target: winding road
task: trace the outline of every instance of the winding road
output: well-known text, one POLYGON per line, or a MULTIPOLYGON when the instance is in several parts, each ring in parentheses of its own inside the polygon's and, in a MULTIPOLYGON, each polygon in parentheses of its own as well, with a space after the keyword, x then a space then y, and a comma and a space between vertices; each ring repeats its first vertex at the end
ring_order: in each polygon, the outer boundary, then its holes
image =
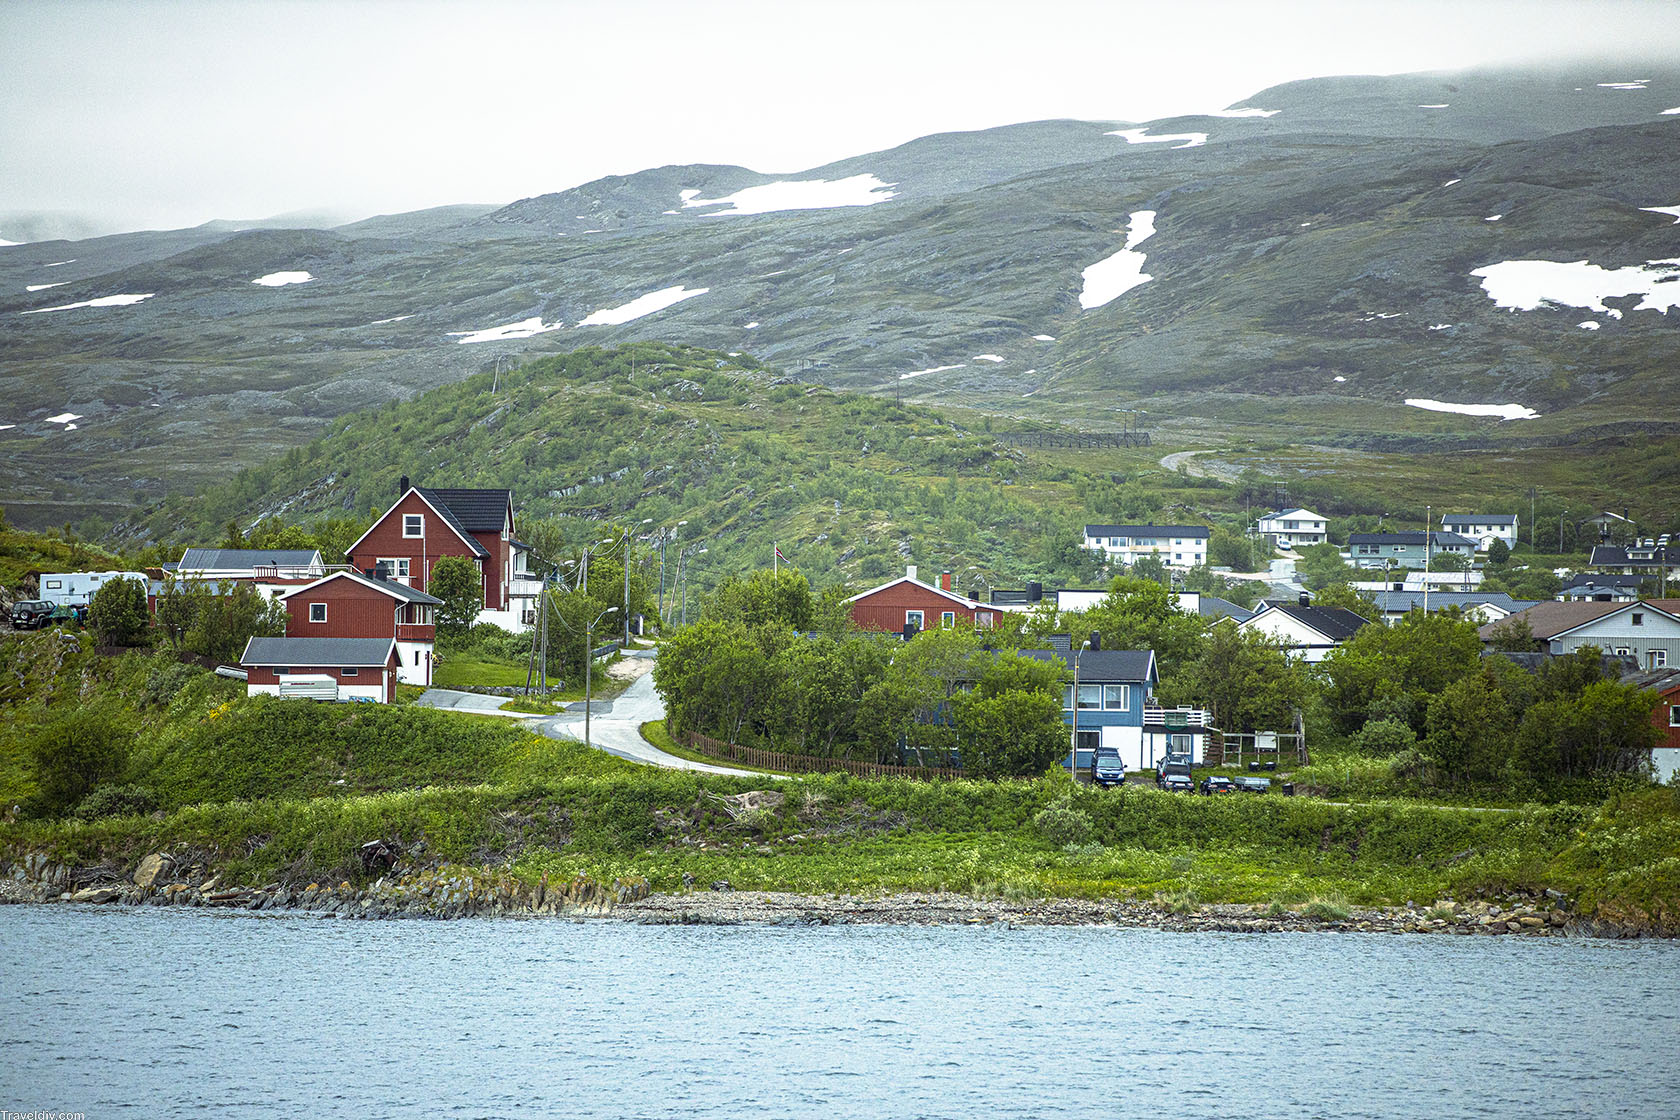
MULTIPOLYGON (((643 723, 662 719, 665 715, 663 704, 653 685, 651 666, 653 650, 637 650, 625 656, 646 659, 647 667, 613 702, 595 702, 589 732, 592 747, 628 760, 669 768, 763 779, 764 774, 693 761, 663 752, 643 738, 640 728, 643 723)), ((533 722, 532 726, 545 736, 558 739, 582 740, 584 736, 584 712, 580 710, 533 722)))

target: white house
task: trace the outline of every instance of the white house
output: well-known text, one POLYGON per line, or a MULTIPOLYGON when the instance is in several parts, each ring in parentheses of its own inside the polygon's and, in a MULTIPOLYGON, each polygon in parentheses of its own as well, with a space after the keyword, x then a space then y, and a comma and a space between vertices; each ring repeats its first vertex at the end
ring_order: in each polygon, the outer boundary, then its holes
POLYGON ((1299 601, 1265 600, 1250 618, 1237 624, 1239 630, 1260 632, 1277 640, 1287 652, 1310 663, 1322 662, 1331 651, 1370 621, 1348 609, 1311 606, 1304 594, 1299 601))
POLYGON ((1256 535, 1271 537, 1277 543, 1288 547, 1317 545, 1327 542, 1327 520, 1309 509, 1293 508, 1276 514, 1267 514, 1260 517, 1255 526, 1256 535))
POLYGON ((1516 546, 1518 535, 1518 519, 1516 515, 1481 514, 1445 514, 1442 519, 1442 527, 1445 531, 1477 540, 1479 551, 1486 551, 1494 540, 1501 540, 1509 547, 1516 546))
MULTIPOLYGON (((1523 620, 1543 649, 1553 655, 1566 654, 1591 644, 1605 653, 1632 659, 1644 670, 1661 669, 1680 665, 1680 600, 1638 600, 1630 603, 1586 601, 1574 602, 1545 602, 1509 616, 1509 620, 1523 620)), ((1496 638, 1495 628, 1510 622, 1482 626, 1480 634, 1485 642, 1496 638)))
POLYGON ((1130 565, 1147 556, 1154 557, 1167 567, 1188 568, 1206 564, 1210 530, 1204 526, 1178 525, 1086 525, 1084 531, 1084 545, 1089 550, 1097 552, 1110 562, 1130 565))
POLYGON ((59 606, 87 606, 94 594, 107 582, 124 578, 138 581, 143 589, 149 585, 148 577, 143 573, 124 571, 107 571, 101 572, 59 573, 44 574, 40 577, 39 598, 59 606))

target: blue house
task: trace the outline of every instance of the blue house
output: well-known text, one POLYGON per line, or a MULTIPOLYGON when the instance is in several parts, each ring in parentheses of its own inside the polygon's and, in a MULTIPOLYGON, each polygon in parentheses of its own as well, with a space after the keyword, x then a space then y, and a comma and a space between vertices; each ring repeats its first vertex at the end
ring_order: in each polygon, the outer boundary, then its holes
POLYGON ((1426 567, 1429 557, 1453 553, 1468 560, 1473 559, 1479 547, 1479 541, 1455 533, 1442 531, 1381 533, 1350 533, 1348 557, 1354 568, 1383 568, 1386 560, 1396 567, 1426 567))
POLYGON ((1191 753, 1194 761, 1201 762, 1209 725, 1206 713, 1196 709, 1162 709, 1153 695, 1159 680, 1155 655, 1149 650, 1111 651, 1091 648, 1077 652, 1051 649, 1018 651, 1021 657, 1042 661, 1058 658, 1072 668, 1077 657, 1077 696, 1072 682, 1063 687, 1064 719, 1074 731, 1075 741, 1070 743, 1080 772, 1088 770, 1096 746, 1115 747, 1128 770, 1153 769, 1166 753, 1191 753))

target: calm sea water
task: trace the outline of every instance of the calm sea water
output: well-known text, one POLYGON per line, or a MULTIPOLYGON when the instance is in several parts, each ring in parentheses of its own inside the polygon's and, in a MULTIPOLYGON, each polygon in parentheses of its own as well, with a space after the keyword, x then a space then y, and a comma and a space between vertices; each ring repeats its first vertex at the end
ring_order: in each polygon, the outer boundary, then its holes
POLYGON ((1104 1116, 1219 1117, 1680 1117, 1680 944, 1389 936, 1172 934, 1124 929, 646 927, 545 921, 348 923, 297 916, 3 907, 0 922, 0 1110, 59 1109, 103 1116, 630 1117, 816 1116, 838 1118, 1104 1116))

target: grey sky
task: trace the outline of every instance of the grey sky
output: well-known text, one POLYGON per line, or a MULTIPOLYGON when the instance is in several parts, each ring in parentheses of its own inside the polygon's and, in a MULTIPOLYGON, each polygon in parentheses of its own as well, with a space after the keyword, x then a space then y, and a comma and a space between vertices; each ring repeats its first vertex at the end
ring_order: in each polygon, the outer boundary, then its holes
POLYGON ((168 3, 0 1, 0 210, 82 211, 126 228, 170 226, 326 207, 353 217, 455 202, 501 202, 665 163, 739 163, 765 172, 793 171, 937 132, 1056 117, 1137 120, 1221 108, 1276 82, 1335 73, 1390 73, 1559 57, 1653 57, 1658 44, 1680 44, 1680 5, 1665 0, 1328 2, 1170 3, 968 0, 964 3, 626 0, 546 3, 168 3))

